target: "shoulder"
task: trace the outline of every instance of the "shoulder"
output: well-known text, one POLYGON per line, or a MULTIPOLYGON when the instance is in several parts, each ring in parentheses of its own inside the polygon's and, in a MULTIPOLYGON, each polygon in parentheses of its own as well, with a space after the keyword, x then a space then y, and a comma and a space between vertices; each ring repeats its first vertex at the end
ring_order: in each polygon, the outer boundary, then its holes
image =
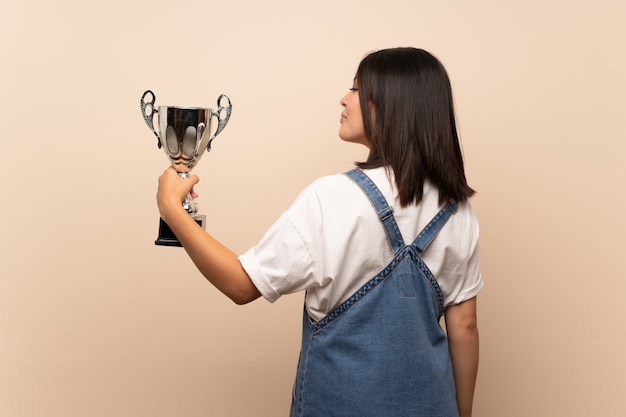
POLYGON ((465 235, 469 237, 473 244, 475 244, 479 236, 479 223, 475 214, 469 201, 465 201, 458 204, 457 211, 452 217, 452 224, 454 224, 455 228, 465 233, 465 235))
POLYGON ((341 243, 349 239, 355 233, 380 227, 375 211, 372 207, 366 195, 356 183, 345 174, 334 174, 322 177, 314 181, 302 191, 291 206, 285 213, 285 217, 302 236, 306 240, 317 243, 322 242, 326 243, 329 238, 341 243))
POLYGON ((299 195, 298 199, 309 195, 322 194, 328 194, 333 195, 349 189, 354 189, 354 184, 347 175, 340 173, 328 175, 318 178, 307 186, 299 195))
POLYGON ((333 174, 318 178, 303 189, 296 198, 288 211, 319 208, 317 209, 331 209, 334 207, 340 207, 346 204, 352 204, 360 198, 364 198, 363 193, 349 177, 344 174, 333 174))

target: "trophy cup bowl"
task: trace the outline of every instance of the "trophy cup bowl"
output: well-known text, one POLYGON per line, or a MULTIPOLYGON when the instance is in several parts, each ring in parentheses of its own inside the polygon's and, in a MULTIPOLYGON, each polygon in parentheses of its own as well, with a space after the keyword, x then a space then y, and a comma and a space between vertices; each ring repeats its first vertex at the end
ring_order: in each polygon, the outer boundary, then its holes
MULTIPOLYGON (((157 138, 157 148, 163 148, 172 165, 182 179, 187 177, 189 173, 198 163, 205 151, 210 151, 212 142, 219 133, 224 129, 231 115, 232 105, 229 98, 223 94, 218 97, 216 110, 209 108, 195 107, 161 106, 155 107, 155 94, 150 90, 146 90, 142 96, 140 102, 142 114, 145 122, 157 138), (218 124, 214 133, 210 135, 213 117, 217 118, 218 124), (153 119, 156 113, 158 120, 158 131, 155 129, 153 119), (225 101, 225 106, 221 103, 225 101)), ((156 245, 169 246, 182 246, 167 224, 160 218, 158 239, 154 241, 156 245)), ((206 216, 198 214, 198 205, 194 198, 189 194, 182 203, 183 207, 192 218, 204 229, 206 216)))

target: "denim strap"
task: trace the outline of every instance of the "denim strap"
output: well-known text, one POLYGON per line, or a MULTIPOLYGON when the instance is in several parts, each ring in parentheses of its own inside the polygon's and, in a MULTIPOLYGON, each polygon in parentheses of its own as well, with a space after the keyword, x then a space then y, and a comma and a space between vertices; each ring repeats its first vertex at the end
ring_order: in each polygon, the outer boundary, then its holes
POLYGON ((354 169, 344 173, 349 177, 360 187, 367 196, 377 212, 379 218, 382 222, 389 240, 394 252, 398 252, 401 248, 405 246, 404 241, 393 216, 393 208, 389 206, 386 200, 378 188, 368 176, 358 169, 354 169))
POLYGON ((434 239, 450 217, 457 211, 458 205, 454 200, 450 200, 450 202, 443 207, 437 214, 419 234, 412 244, 416 249, 420 255, 434 239))

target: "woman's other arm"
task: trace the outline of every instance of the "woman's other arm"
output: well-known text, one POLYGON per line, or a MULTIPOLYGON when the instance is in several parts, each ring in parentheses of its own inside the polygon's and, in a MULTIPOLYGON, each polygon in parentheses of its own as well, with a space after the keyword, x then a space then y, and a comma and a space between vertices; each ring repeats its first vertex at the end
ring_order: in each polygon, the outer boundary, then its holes
POLYGON ((445 312, 445 320, 456 388, 457 401, 460 417, 471 417, 472 412, 474 392, 478 369, 479 355, 479 334, 477 325, 476 302, 476 297, 447 308, 445 312))

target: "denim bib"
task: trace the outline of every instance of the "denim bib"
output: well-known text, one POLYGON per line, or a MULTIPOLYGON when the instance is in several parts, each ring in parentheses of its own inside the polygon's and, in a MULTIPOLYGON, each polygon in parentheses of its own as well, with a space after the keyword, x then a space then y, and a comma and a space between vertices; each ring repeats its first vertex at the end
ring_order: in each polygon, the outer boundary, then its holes
POLYGON ((346 173, 366 193, 384 226, 395 257, 385 268, 322 320, 314 323, 304 308, 302 342, 294 387, 290 417, 420 417, 458 417, 454 382, 447 338, 439 323, 443 313, 443 297, 437 281, 422 260, 420 256, 458 207, 453 200, 438 213, 410 245, 405 245, 393 216, 393 211, 377 187, 362 171, 355 169, 346 173))

